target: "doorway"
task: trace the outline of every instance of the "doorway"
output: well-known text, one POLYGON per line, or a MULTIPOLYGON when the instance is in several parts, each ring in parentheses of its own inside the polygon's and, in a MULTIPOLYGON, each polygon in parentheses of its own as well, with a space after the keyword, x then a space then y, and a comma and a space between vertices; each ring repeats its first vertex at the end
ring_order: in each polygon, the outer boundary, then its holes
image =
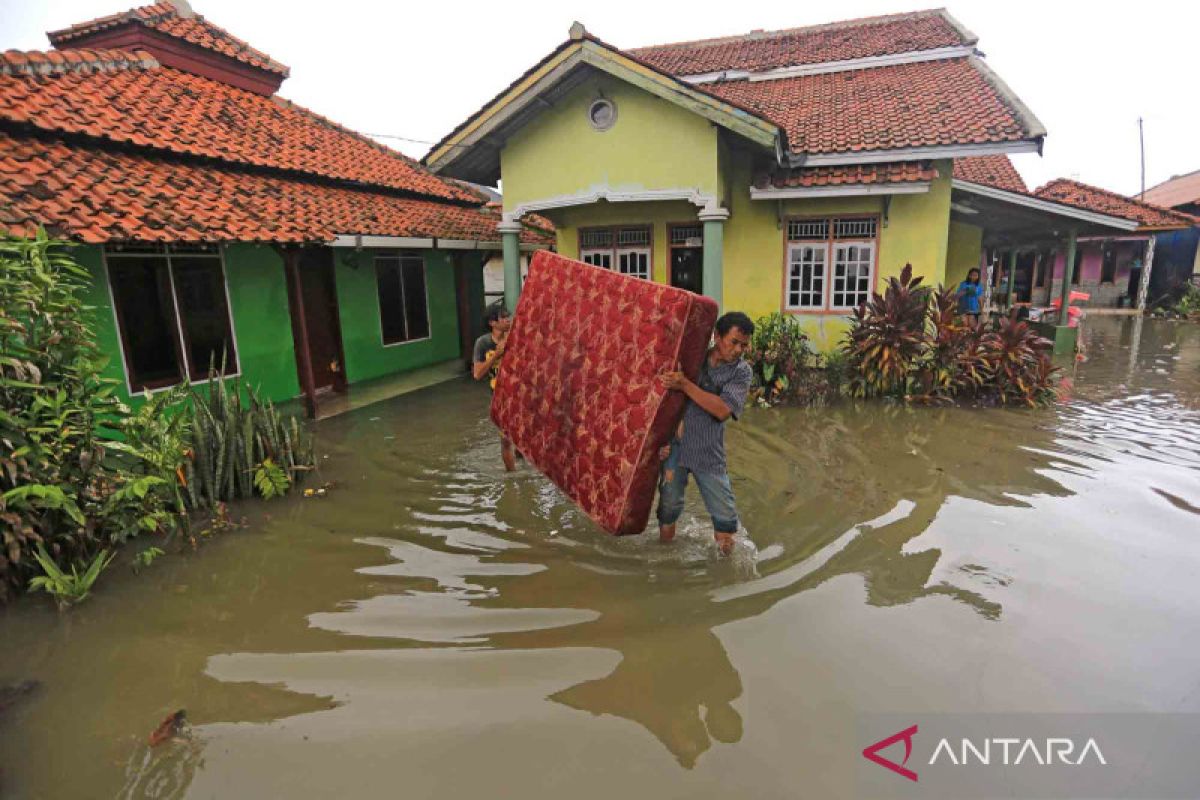
POLYGON ((306 247, 286 254, 290 310, 298 371, 302 391, 312 407, 317 395, 333 392, 343 392, 346 388, 344 357, 334 271, 333 251, 326 247, 306 247))
POLYGON ((698 294, 703 294, 703 230, 701 226, 693 224, 669 226, 669 280, 671 285, 698 294))

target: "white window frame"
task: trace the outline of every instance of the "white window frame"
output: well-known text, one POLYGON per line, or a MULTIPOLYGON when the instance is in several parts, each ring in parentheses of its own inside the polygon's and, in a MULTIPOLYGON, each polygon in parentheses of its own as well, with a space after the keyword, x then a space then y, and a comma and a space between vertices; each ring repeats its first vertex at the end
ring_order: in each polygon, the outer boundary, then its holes
MULTIPOLYGON (((430 311, 429 300, 429 289, 428 266, 423 254, 409 253, 377 253, 373 261, 376 272, 376 305, 379 317, 380 342, 382 347, 387 348, 400 347, 420 342, 428 341, 432 339, 433 322, 430 311), (420 261, 425 298, 425 304, 427 335, 419 338, 411 338, 389 343, 385 341, 384 334, 382 299, 379 295, 378 280, 378 268, 380 260, 392 260, 401 263, 399 274, 401 311, 407 316, 407 305, 405 301, 405 290, 403 276, 403 262, 407 259, 420 261)), ((409 330, 409 322, 406 316, 405 321, 405 329, 409 330)))
POLYGON ((648 281, 652 279, 652 259, 653 233, 651 226, 642 224, 634 225, 630 224, 597 228, 585 228, 580 230, 580 260, 589 264, 648 281), (646 244, 624 245, 619 241, 621 232, 635 229, 646 234, 646 244), (588 233, 608 232, 609 247, 585 246, 584 239, 588 233), (638 262, 633 269, 629 269, 632 262, 638 262))
MULTIPOLYGON (((828 242, 793 242, 788 244, 788 262, 787 283, 785 289, 785 309, 792 311, 819 311, 825 309, 830 263, 828 242), (815 279, 820 281, 820 289, 803 290, 803 269, 807 262, 795 260, 795 254, 803 251, 811 251, 814 256, 820 254, 821 275, 815 279), (797 293, 798 301, 802 301, 805 295, 816 295, 818 301, 814 306, 802 303, 791 304, 792 293, 797 293)), ((809 264, 817 265, 815 257, 809 264)))
POLYGON ((870 300, 874 284, 874 277, 877 246, 873 240, 837 240, 832 245, 832 256, 830 260, 828 298, 829 310, 837 310, 852 311, 870 300), (859 267, 866 266, 866 276, 857 275, 853 280, 861 281, 865 280, 865 289, 856 287, 852 292, 843 287, 840 293, 844 295, 850 293, 856 296, 863 295, 862 301, 847 305, 835 304, 835 296, 839 293, 838 282, 852 280, 845 275, 838 274, 840 268, 849 268, 852 264, 859 267), (848 258, 843 260, 843 252, 853 247, 859 248, 858 258, 852 261, 848 258), (862 255, 863 251, 867 252, 864 260, 862 255))
POLYGON ((783 302, 782 310, 792 313, 849 313, 869 300, 876 286, 880 220, 877 215, 853 215, 808 218, 804 217, 788 219, 785 230, 783 302), (823 268, 821 278, 821 303, 813 305, 796 305, 791 302, 794 293, 808 296, 809 301, 816 290, 802 290, 804 262, 794 260, 798 254, 807 251, 823 254, 823 268), (852 265, 866 268, 866 276, 856 272, 855 279, 848 279, 845 274, 851 265, 845 257, 849 247, 862 248, 852 265), (844 286, 847 280, 854 280, 856 285, 852 292, 855 298, 863 301, 849 305, 833 303, 835 293, 845 296, 847 292, 844 286), (841 291, 836 288, 839 283, 843 284, 841 291))
POLYGON ((228 317, 232 354, 238 369, 224 375, 225 379, 241 378, 244 365, 238 351, 238 336, 229 287, 229 277, 224 246, 218 245, 213 255, 183 251, 174 253, 170 245, 164 245, 153 251, 131 251, 127 253, 112 250, 107 246, 101 247, 101 261, 114 327, 117 333, 118 346, 126 391, 130 397, 167 391, 188 382, 193 386, 202 386, 210 383, 208 377, 192 381, 190 357, 183 333, 173 268, 170 260, 172 255, 183 257, 211 257, 219 261, 228 317), (163 259, 170 286, 175 328, 184 375, 180 381, 163 386, 134 390, 131 382, 132 375, 125 350, 125 332, 117 309, 109 265, 109 259, 135 256, 149 256, 163 259))

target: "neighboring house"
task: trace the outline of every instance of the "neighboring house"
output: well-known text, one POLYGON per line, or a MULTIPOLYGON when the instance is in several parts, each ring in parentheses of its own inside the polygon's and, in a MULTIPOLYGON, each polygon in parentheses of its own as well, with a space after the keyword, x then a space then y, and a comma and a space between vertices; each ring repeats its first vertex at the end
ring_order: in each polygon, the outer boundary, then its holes
MULTIPOLYGON (((1046 130, 984 62, 973 35, 943 10, 936 10, 621 51, 573 25, 570 37, 434 146, 422 161, 437 173, 489 185, 503 180, 504 238, 515 243, 519 218, 536 211, 554 222, 559 253, 622 272, 708 294, 728 309, 741 309, 755 316, 778 310, 797 317, 821 349, 836 346, 853 310, 909 263, 933 285, 953 279, 948 264, 980 265, 983 248, 1028 237, 1121 233, 1137 226, 1127 220, 1033 197, 954 177, 956 159, 1039 151, 1046 130)), ((515 245, 505 251, 510 303, 516 302, 518 261, 515 245)))
MULTIPOLYGON (((1174 177, 1147 190, 1142 198, 1146 202, 1200 217, 1200 170, 1174 177)), ((1189 229, 1157 235, 1157 251, 1172 264, 1185 265, 1191 261, 1190 279, 1200 287, 1200 224, 1189 229)), ((1174 271, 1175 277, 1183 277, 1187 269, 1181 266, 1174 271)))
MULTIPOLYGON (((184 2, 163 2, 49 33, 54 50, 0 54, 0 229, 26 236, 39 226, 81 244, 73 253, 95 279, 87 299, 97 310, 99 345, 112 356, 107 375, 118 380, 126 397, 207 376, 210 363, 227 359, 227 369, 277 401, 302 395, 314 414, 318 398, 362 381, 467 357, 470 340, 481 324, 483 253, 499 248, 496 211, 487 209, 487 196, 434 175, 414 161, 278 96, 289 69, 191 11, 184 2)), ((553 238, 518 225, 516 247, 548 247, 553 238)))
MULTIPOLYGON (((1161 246, 1162 239, 1191 233, 1200 220, 1190 215, 1069 179, 1057 179, 1036 190, 1035 195, 1137 221, 1138 225, 1133 235, 1082 239, 1071 272, 1071 287, 1090 294, 1089 307, 1125 306, 1143 308, 1148 298, 1151 302, 1175 282, 1190 278, 1194 254, 1183 261, 1170 250, 1161 246), (1145 264, 1152 265, 1147 274, 1145 264)), ((1046 297, 1058 296, 1064 272, 1062 257, 1056 257, 1052 280, 1048 279, 1045 270, 1035 280, 1035 302, 1041 302, 1041 288, 1045 287, 1046 297)))

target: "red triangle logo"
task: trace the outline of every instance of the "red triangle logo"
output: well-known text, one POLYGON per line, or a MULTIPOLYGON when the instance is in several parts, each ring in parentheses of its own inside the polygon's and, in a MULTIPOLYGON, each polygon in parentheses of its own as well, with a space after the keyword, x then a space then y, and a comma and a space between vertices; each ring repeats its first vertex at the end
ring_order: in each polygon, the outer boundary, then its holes
POLYGON ((914 725, 906 729, 879 741, 864 749, 861 754, 868 759, 914 782, 918 781, 917 773, 904 766, 911 756, 913 747, 912 738, 918 731, 918 726, 914 725), (905 742, 905 754, 902 764, 897 764, 880 755, 879 751, 884 749, 901 740, 905 742))

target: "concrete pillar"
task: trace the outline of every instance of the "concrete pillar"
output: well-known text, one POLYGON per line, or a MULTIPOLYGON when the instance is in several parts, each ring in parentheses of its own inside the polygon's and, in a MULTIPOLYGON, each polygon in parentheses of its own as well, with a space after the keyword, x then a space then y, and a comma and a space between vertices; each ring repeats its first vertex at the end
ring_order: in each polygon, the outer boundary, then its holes
POLYGON ((704 294, 716 302, 719 309, 723 311, 723 226, 729 215, 728 210, 719 207, 709 206, 700 211, 698 216, 704 226, 702 276, 704 294))
POLYGON ((1072 228, 1068 232, 1065 255, 1064 267, 1061 290, 1061 305, 1059 321, 1059 326, 1067 326, 1069 322, 1070 295, 1072 287, 1072 276, 1077 244, 1076 239, 1076 230, 1072 228))
POLYGON ((1146 305, 1152 266, 1155 249, 1156 237, 1151 235, 1146 243, 1144 262, 1140 278, 1137 296, 1137 309, 1140 313, 1144 313, 1146 305))
POLYGON ((504 220, 497 225, 497 229, 501 233, 504 268, 504 292, 505 304, 510 313, 515 313, 521 289, 520 258, 520 248, 519 235, 522 227, 518 221, 504 220))

